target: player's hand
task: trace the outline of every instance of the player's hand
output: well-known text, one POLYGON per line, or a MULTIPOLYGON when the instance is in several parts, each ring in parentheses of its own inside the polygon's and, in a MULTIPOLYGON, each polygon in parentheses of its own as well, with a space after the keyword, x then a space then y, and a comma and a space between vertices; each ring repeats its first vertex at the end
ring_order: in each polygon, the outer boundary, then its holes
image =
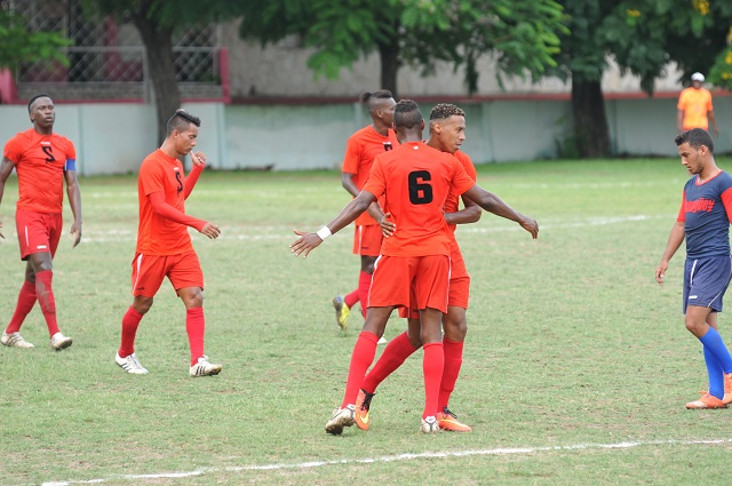
POLYGON ((74 242, 72 248, 74 248, 80 243, 82 236, 82 226, 80 222, 75 221, 72 225, 71 228, 70 233, 73 238, 74 236, 74 242))
POLYGON ((194 165, 205 165, 206 163, 206 155, 202 152, 198 151, 200 152, 191 152, 191 158, 194 165))
POLYGON ((538 238, 539 227, 537 221, 531 218, 525 217, 521 220, 520 224, 522 228, 531 233, 533 240, 538 238))
POLYGON ((314 249, 320 245, 323 241, 316 233, 308 233, 294 229, 294 233, 301 237, 289 245, 291 253, 292 253, 296 256, 302 256, 304 258, 314 249))
POLYGON ((389 213, 385 213, 382 217, 381 221, 379 222, 383 237, 388 238, 394 234, 396 230, 396 224, 388 219, 392 215, 389 213))
POLYGON ((200 231, 200 233, 205 235, 210 239, 215 239, 219 236, 221 232, 219 227, 212 223, 207 222, 200 231))
POLYGON ((665 273, 668 267, 668 263, 666 262, 661 262, 657 268, 655 272, 655 278, 659 285, 663 285, 664 283, 665 273))

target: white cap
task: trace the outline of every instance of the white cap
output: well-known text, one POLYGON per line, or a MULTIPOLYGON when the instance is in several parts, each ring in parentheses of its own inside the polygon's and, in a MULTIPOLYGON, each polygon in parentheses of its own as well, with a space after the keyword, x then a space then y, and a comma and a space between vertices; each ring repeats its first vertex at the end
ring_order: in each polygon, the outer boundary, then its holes
POLYGON ((705 77, 702 73, 698 72, 696 72, 691 75, 691 80, 694 81, 698 81, 703 82, 705 81, 705 77))

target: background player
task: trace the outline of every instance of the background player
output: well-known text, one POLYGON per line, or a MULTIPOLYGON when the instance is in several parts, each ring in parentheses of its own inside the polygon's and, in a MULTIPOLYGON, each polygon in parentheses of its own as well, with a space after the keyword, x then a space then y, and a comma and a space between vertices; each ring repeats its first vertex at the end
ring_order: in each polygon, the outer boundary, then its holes
POLYGON ((702 73, 696 72, 691 75, 692 86, 685 88, 680 94, 677 106, 677 127, 678 133, 695 128, 700 128, 708 130, 710 121, 712 125, 714 136, 718 136, 718 129, 713 109, 712 98, 710 91, 703 87, 705 78, 702 73))
POLYGON ((684 268, 683 307, 686 328, 702 342, 709 380, 709 391, 699 399, 686 404, 686 408, 695 409, 722 408, 732 402, 732 358, 717 329, 717 313, 722 311, 723 305, 722 299, 732 276, 729 236, 729 226, 732 219, 732 176, 718 168, 713 155, 714 145, 710 134, 705 130, 697 128, 684 132, 675 139, 682 163, 693 176, 685 185, 681 207, 675 224, 672 228, 666 247, 655 273, 656 281, 662 285, 669 262, 682 243, 686 240, 686 259, 684 268))
POLYGON ((25 280, 19 294, 16 308, 10 322, 0 338, 0 343, 7 346, 33 349, 34 345, 25 340, 19 332, 25 318, 38 300, 49 331, 51 347, 57 351, 72 345, 72 338, 64 336, 60 331, 57 321, 55 301, 52 285, 53 271, 52 261, 57 249, 62 230, 63 180, 74 219, 71 228, 71 234, 74 238, 73 248, 79 244, 82 234, 81 196, 76 174, 76 156, 74 144, 65 137, 53 133, 55 118, 55 107, 51 98, 45 94, 37 94, 29 100, 28 109, 33 128, 17 134, 7 142, 0 170, 0 202, 3 195, 6 181, 13 169, 17 171, 19 196, 16 207, 16 223, 21 259, 26 261, 25 280))
POLYGON ((167 136, 160 148, 145 158, 140 167, 138 178, 139 220, 136 253, 132 266, 133 303, 122 319, 121 345, 114 361, 130 374, 147 374, 147 370, 137 360, 134 350, 136 331, 143 316, 150 308, 163 279, 167 276, 186 308, 186 330, 188 335, 191 355, 189 374, 193 377, 218 374, 223 366, 212 364, 204 353, 204 340, 205 322, 203 310, 203 274, 187 229, 189 225, 213 240, 220 235, 219 227, 214 224, 188 216, 185 212, 184 202, 191 193, 206 163, 206 156, 200 152, 193 152, 201 120, 180 109, 167 121, 167 136), (191 153, 193 167, 188 177, 184 176, 183 166, 179 158, 191 153))
MULTIPOLYGON (((342 167, 342 186, 355 198, 366 182, 375 156, 398 145, 395 133, 391 130, 396 102, 389 90, 380 90, 375 92, 366 92, 361 97, 361 101, 367 108, 372 119, 372 123, 356 132, 348 139, 342 167)), ((337 323, 342 329, 346 329, 350 311, 356 303, 360 301, 363 315, 365 318, 369 289, 376 259, 380 253, 382 238, 379 223, 383 215, 377 202, 369 208, 369 213, 359 215, 355 221, 353 253, 361 256, 361 266, 357 288, 344 296, 337 295, 333 300, 337 323)))
MULTIPOLYGON (((366 321, 353 351, 343 403, 333 413, 326 427, 327 433, 340 434, 343 428, 354 424, 354 404, 360 384, 375 355, 376 344, 394 307, 407 307, 410 302, 410 293, 414 293, 420 314, 421 327, 420 332, 424 350, 423 367, 425 382, 425 406, 422 417, 422 430, 427 433, 439 430, 436 423, 437 397, 444 361, 441 339, 441 317, 446 310, 449 273, 450 240, 442 211, 448 192, 451 188, 458 194, 464 194, 484 208, 491 205, 490 195, 475 184, 455 158, 425 145, 421 138, 424 123, 415 102, 403 99, 397 106, 394 121, 401 145, 392 152, 378 156, 368 182, 359 195, 327 226, 315 233, 295 232, 302 236, 290 246, 293 253, 305 256, 331 234, 347 225, 383 193, 397 228, 395 235, 384 243, 374 274, 366 321)), ((536 239, 539 227, 534 220, 522 216, 520 223, 536 239)))

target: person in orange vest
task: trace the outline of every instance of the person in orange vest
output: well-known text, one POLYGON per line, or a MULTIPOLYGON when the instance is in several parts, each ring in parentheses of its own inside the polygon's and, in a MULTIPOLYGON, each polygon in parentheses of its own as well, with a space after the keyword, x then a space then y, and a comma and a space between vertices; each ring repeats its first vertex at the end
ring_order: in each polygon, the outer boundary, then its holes
POLYGON ((714 136, 718 137, 718 129, 713 110, 712 97, 711 93, 702 86, 706 78, 701 72, 696 72, 691 75, 692 85, 681 92, 678 102, 677 129, 679 133, 695 128, 701 128, 709 131, 709 124, 711 121, 714 136))

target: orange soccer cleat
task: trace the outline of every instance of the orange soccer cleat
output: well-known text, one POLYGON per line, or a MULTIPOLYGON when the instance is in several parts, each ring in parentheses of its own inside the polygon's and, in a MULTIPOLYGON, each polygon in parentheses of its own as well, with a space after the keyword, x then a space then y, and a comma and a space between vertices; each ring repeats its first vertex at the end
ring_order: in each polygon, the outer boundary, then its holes
POLYGON ((708 393, 707 393, 700 398, 700 399, 687 403, 686 406, 687 409, 707 409, 726 408, 727 404, 722 400, 719 399, 708 393))
POLYGON ((458 420, 455 414, 450 411, 447 407, 444 407, 442 412, 438 412, 436 416, 440 429, 448 431, 463 432, 469 432, 472 430, 470 426, 462 423, 458 420))
POLYGON ((355 422, 359 429, 366 431, 369 427, 369 414, 370 404, 374 394, 372 393, 367 393, 364 389, 360 389, 356 400, 354 418, 355 418, 355 422))

